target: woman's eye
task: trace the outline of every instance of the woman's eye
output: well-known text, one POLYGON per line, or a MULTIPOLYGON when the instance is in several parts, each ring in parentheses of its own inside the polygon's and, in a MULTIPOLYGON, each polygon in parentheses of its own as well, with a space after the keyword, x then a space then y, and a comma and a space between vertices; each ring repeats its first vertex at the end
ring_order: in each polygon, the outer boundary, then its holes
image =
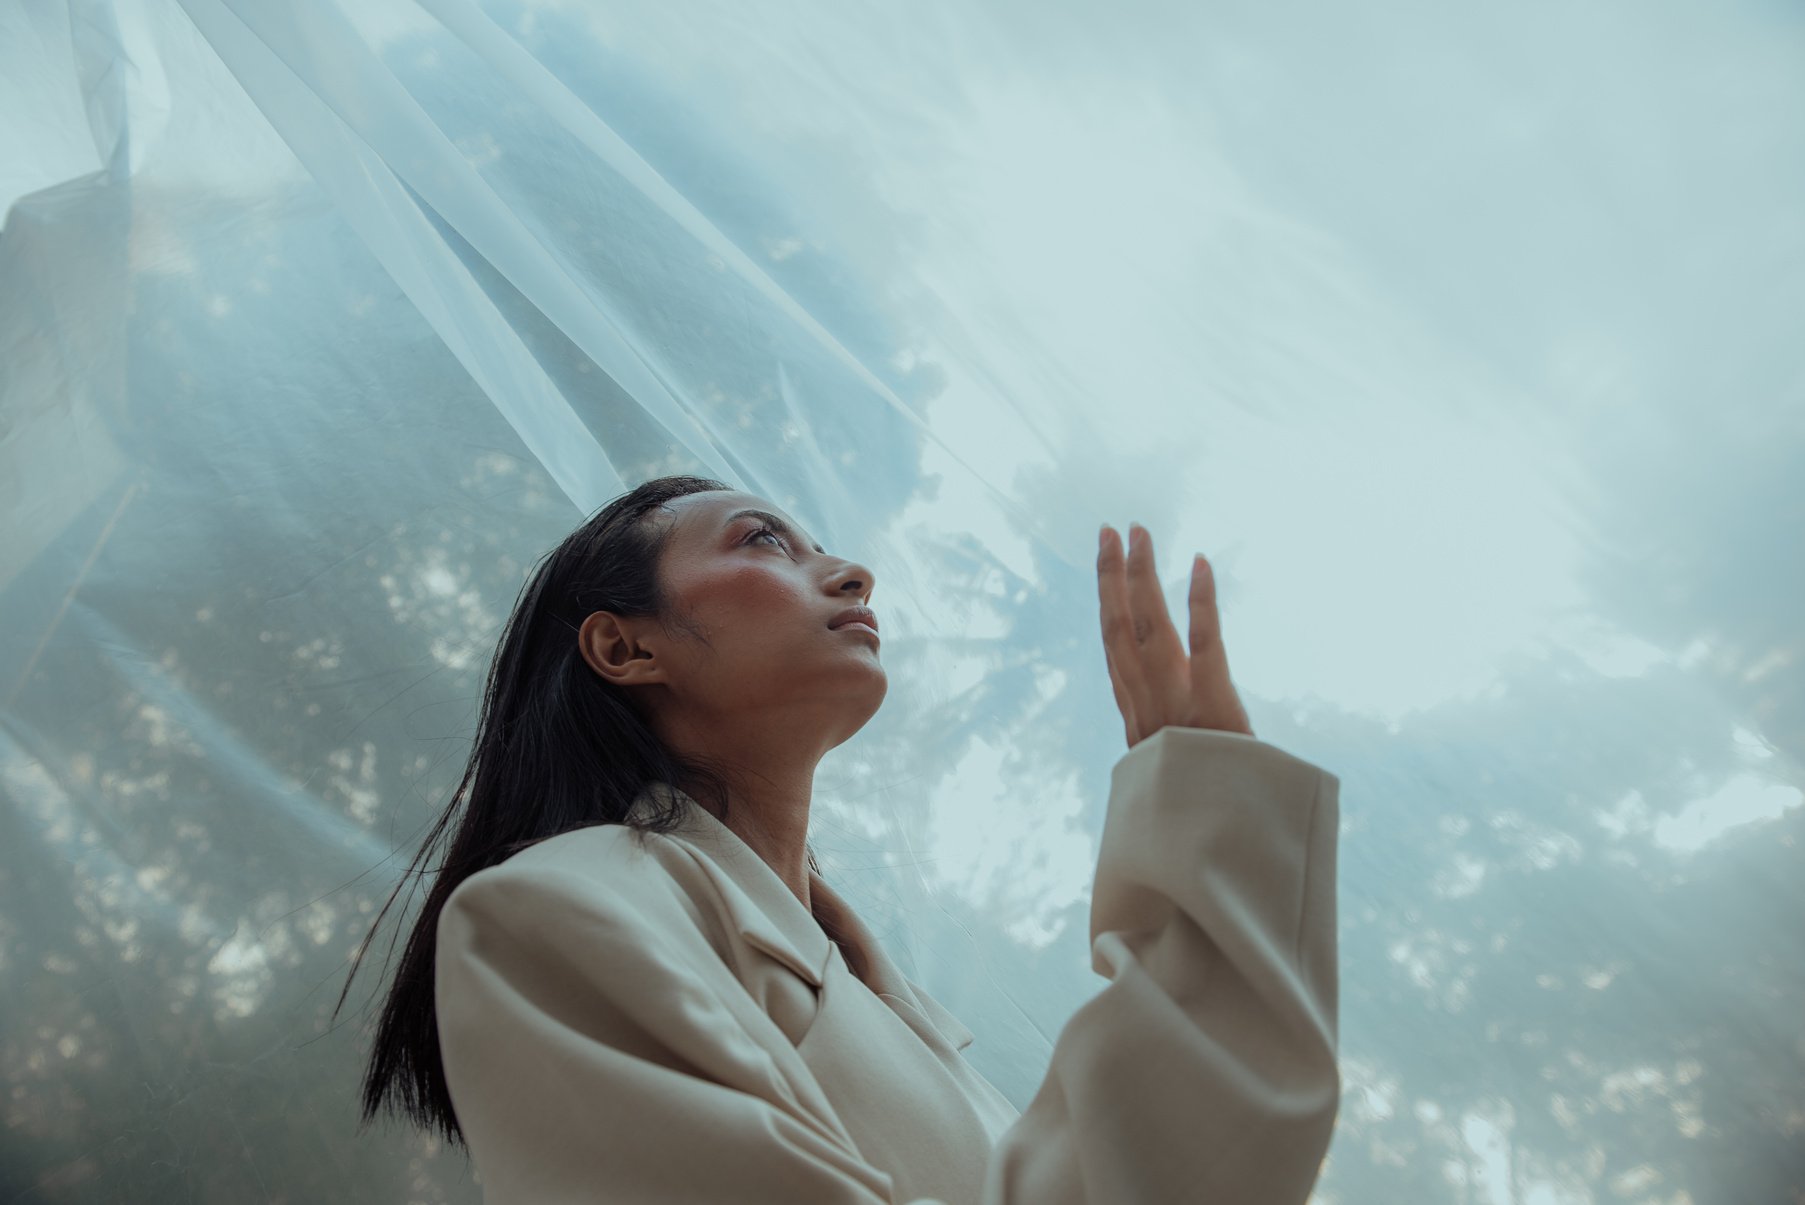
POLYGON ((783 542, 781 538, 773 529, 766 527, 757 528, 748 538, 746 542, 750 542, 755 539, 760 535, 769 535, 777 542, 779 546, 783 546, 783 542))

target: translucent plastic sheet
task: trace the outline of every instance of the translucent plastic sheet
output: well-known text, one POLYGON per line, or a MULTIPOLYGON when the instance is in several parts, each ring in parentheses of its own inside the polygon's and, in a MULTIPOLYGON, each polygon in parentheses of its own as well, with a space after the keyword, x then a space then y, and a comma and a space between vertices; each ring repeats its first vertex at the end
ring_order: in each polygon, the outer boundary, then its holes
POLYGON ((825 869, 909 971, 978 1034, 970 1060, 1025 1107, 1064 1019, 1094 991, 1084 924, 1109 771, 1124 746, 1098 640, 1092 548, 1099 521, 1150 526, 1178 615, 1194 549, 1216 564, 1230 656, 1258 734, 1342 777, 1342 1108, 1321 1202, 1780 1202, 1805 1192, 1802 615, 1805 569, 1805 27, 1786 5, 957 5, 6 0, 0 16, 0 1034, 0 1201, 17 1202, 477 1201, 463 1158, 399 1126, 357 1134, 355 1093, 375 966, 336 1027, 327 1023, 352 951, 462 769, 486 661, 527 567, 599 504, 651 475, 700 471, 772 499, 876 573, 890 695, 876 720, 821 767, 812 832, 825 869))

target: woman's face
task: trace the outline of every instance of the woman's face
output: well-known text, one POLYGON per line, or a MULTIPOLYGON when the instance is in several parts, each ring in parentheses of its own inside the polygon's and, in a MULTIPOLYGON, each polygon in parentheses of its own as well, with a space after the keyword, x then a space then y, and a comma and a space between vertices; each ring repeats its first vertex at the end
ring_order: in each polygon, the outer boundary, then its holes
POLYGON ((869 604, 875 580, 867 567, 820 550, 811 536, 772 502, 738 491, 711 491, 677 497, 646 519, 671 529, 658 573, 674 614, 669 633, 648 616, 620 619, 601 611, 585 619, 580 639, 591 666, 622 685, 648 688, 640 697, 658 720, 678 719, 688 733, 774 728, 824 752, 856 733, 879 708, 888 687, 876 635, 858 628, 830 629, 827 625, 847 606, 869 604))

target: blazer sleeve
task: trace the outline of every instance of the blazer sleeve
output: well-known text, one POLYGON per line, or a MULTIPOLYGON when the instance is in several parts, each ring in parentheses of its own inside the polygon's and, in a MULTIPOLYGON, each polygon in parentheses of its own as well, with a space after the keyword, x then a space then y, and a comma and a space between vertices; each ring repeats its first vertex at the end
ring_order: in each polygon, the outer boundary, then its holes
POLYGON ((1111 981, 1073 1014, 1056 1040, 1047 1076, 1026 1109, 999 1138, 988 1167, 983 1202, 1049 1205, 1162 1202, 1280 1205, 1306 1201, 1318 1174, 1338 1111, 1336 877, 1339 778, 1254 736, 1169 726, 1137 743, 1114 767, 1090 915, 1092 967, 1111 981))

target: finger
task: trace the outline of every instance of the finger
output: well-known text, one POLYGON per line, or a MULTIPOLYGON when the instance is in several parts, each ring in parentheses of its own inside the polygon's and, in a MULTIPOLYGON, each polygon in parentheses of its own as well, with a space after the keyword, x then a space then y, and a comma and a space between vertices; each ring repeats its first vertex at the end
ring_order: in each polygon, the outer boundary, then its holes
POLYGON ((1190 622, 1190 690, 1194 703, 1217 722, 1231 726, 1245 726, 1246 721, 1230 676, 1221 624, 1213 567, 1203 555, 1197 554, 1194 558, 1189 600, 1190 622), (1240 717, 1239 725, 1233 724, 1238 712, 1240 717))
POLYGON ((1113 529, 1104 527, 1097 565, 1102 639, 1125 718, 1151 714, 1145 694, 1139 654, 1134 642, 1125 567, 1119 537, 1113 529))
POLYGON ((1222 651, 1220 621, 1213 568, 1205 557, 1200 553, 1194 556, 1188 603, 1190 616, 1189 649, 1194 664, 1207 653, 1222 651))
POLYGON ((1151 532, 1136 524, 1138 539, 1131 539, 1128 561, 1128 588, 1138 655, 1148 696, 1170 716, 1184 715, 1190 690, 1185 650, 1171 619, 1157 572, 1151 532))
POLYGON ((1113 659, 1109 658, 1106 650, 1106 663, 1116 704, 1123 718, 1125 738, 1130 749, 1138 740, 1138 729, 1132 703, 1125 692, 1113 665, 1113 659))

